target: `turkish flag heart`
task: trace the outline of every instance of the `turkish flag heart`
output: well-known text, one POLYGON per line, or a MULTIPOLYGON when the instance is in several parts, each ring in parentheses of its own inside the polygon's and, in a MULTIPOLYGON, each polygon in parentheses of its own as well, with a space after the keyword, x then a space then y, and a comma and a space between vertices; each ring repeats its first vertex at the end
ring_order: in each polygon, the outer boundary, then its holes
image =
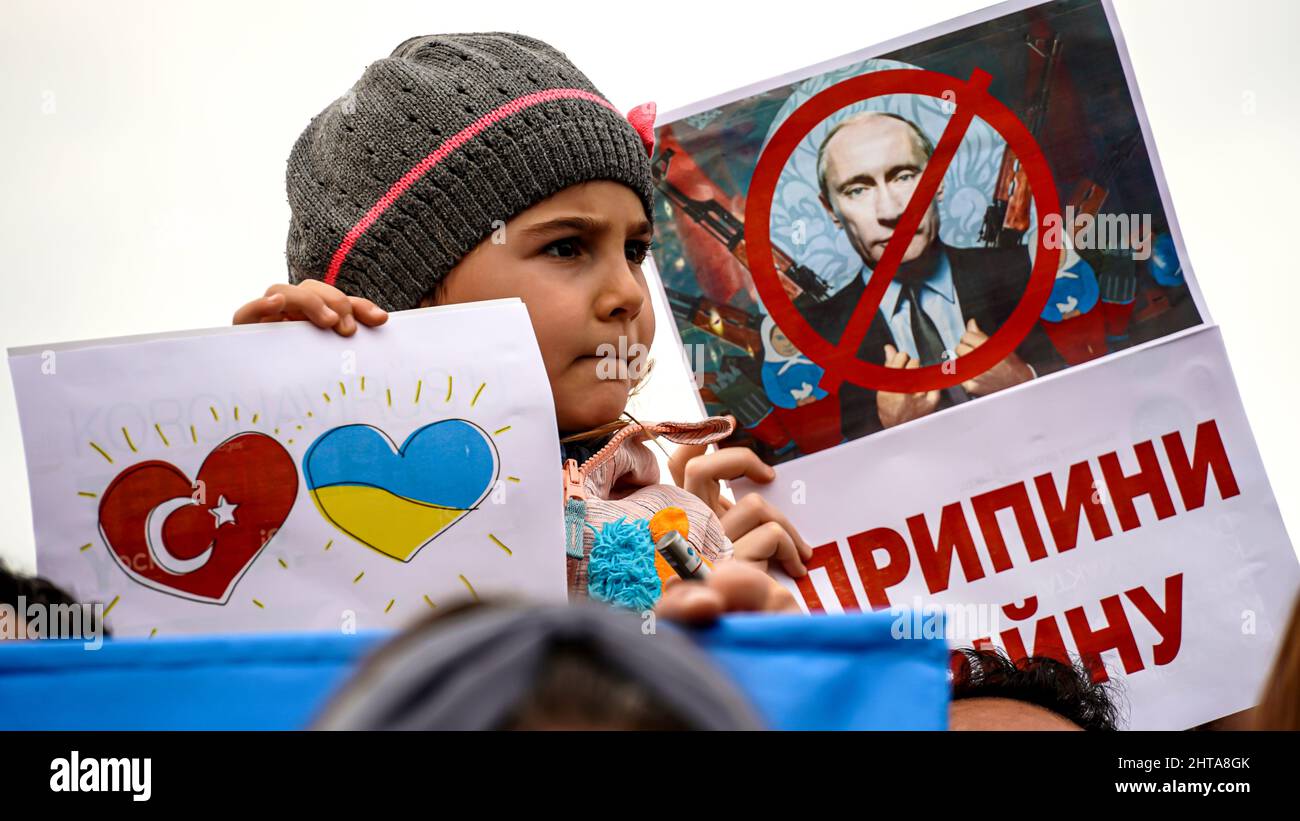
POLYGON ((129 577, 156 590, 203 602, 225 604, 238 581, 288 516, 298 493, 298 473, 292 457, 275 439, 257 432, 245 432, 225 440, 207 455, 193 483, 182 471, 167 461, 151 460, 128 467, 114 478, 102 495, 99 510, 99 528, 111 552, 129 577))

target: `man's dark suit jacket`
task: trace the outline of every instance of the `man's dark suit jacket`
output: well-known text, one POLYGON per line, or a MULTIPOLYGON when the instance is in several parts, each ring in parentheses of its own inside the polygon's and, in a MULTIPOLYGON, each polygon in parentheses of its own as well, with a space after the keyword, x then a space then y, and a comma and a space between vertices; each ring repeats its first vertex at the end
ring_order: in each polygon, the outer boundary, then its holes
MULTIPOLYGON (((1019 303, 1028 285, 1032 267, 1026 248, 960 248, 941 246, 948 256, 955 289, 964 321, 974 318, 980 329, 990 336, 1004 324, 1019 303)), ((824 338, 837 344, 865 289, 863 277, 859 275, 827 300, 806 310, 805 319, 824 338)), ((882 429, 876 406, 876 392, 845 381, 840 388, 841 424, 846 438, 851 440, 882 429)), ((1060 369, 1064 363, 1042 328, 1036 322, 1030 333, 1016 349, 1016 353, 1041 376, 1060 369)), ((881 311, 877 310, 857 357, 872 364, 884 365, 884 345, 894 343, 892 334, 881 311)), ((946 396, 939 407, 947 405, 946 396)))

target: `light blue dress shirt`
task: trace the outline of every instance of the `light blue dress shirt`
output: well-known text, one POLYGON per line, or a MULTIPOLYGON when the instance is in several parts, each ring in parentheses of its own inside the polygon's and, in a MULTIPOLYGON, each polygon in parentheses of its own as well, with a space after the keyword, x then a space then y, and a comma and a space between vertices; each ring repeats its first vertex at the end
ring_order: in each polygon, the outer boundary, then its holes
MULTIPOLYGON (((919 291, 922 311, 934 322, 947 351, 954 351, 965 331, 965 323, 953 280, 951 267, 946 253, 941 253, 934 272, 922 282, 919 291)), ((901 284, 896 280, 890 283, 882 299, 880 309, 889 323, 895 346, 915 359, 918 355, 913 335, 908 300, 903 298, 901 284)), ((872 270, 864 266, 861 273, 864 284, 870 281, 872 270)))

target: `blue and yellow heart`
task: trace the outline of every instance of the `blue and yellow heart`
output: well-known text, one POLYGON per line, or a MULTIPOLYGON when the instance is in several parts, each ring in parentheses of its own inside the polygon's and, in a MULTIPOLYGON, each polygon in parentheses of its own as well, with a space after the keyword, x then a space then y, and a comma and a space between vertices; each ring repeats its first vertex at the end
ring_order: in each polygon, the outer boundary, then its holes
POLYGON ((411 433, 399 448, 381 429, 359 423, 327 430, 314 441, 303 458, 304 479, 316 507, 335 527, 357 540, 393 558, 409 562, 417 552, 478 506, 494 486, 499 472, 499 456, 490 435, 474 423, 461 419, 446 419, 426 425, 411 433))

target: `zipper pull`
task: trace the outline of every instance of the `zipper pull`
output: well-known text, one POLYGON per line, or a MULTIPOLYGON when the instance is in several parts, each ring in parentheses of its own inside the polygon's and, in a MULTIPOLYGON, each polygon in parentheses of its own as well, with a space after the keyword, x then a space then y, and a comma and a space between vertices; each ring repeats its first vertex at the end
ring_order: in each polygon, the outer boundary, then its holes
POLYGON ((565 500, 576 499, 585 500, 587 495, 584 480, 576 459, 571 458, 566 461, 564 468, 565 500))
POLYGON ((584 559, 584 540, 582 531, 586 516, 586 491, 582 473, 575 459, 568 459, 564 466, 565 503, 565 543, 566 555, 570 558, 580 560, 584 559))

